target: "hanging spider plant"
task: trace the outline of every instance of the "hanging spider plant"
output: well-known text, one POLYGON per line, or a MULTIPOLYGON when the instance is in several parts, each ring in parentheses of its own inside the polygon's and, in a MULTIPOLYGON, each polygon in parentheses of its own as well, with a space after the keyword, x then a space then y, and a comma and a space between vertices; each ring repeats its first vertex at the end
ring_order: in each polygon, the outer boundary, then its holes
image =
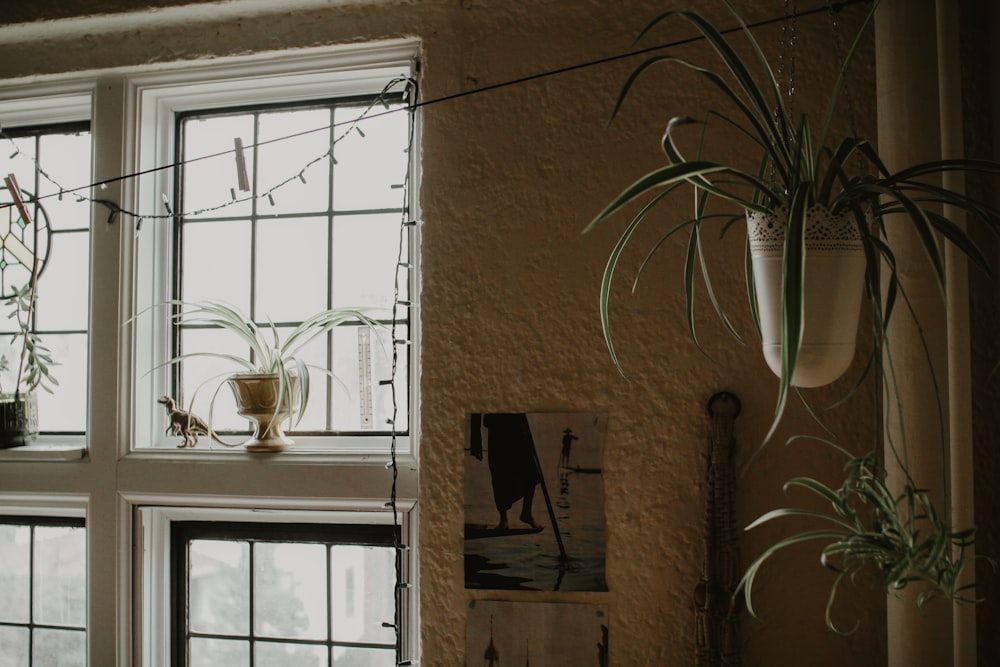
MULTIPOLYGON (((805 277, 809 260, 806 251, 806 211, 819 207, 836 216, 845 215, 854 220, 861 240, 866 268, 863 283, 874 310, 874 344, 880 345, 900 288, 893 249, 884 236, 888 227, 909 226, 916 235, 943 290, 946 275, 940 237, 953 244, 984 270, 987 261, 962 228, 938 212, 943 203, 967 212, 970 224, 982 224, 994 231, 1000 228, 1000 209, 932 183, 934 178, 950 170, 1000 175, 1000 163, 960 159, 932 161, 891 172, 869 140, 851 136, 834 143, 829 132, 848 69, 874 13, 873 6, 848 51, 819 124, 805 114, 793 115, 783 96, 773 70, 746 23, 727 0, 722 0, 736 21, 753 55, 745 61, 727 36, 697 12, 671 10, 656 17, 641 32, 636 42, 661 23, 680 20, 691 24, 706 41, 719 61, 715 66, 699 64, 674 55, 656 55, 641 63, 626 80, 610 118, 615 118, 636 81, 650 68, 659 64, 690 69, 723 94, 730 107, 706 110, 698 120, 687 114, 671 118, 661 141, 667 164, 647 174, 623 190, 584 228, 586 233, 634 201, 646 197, 646 202, 625 228, 611 252, 601 282, 600 313, 604 337, 614 363, 624 374, 612 340, 608 310, 612 281, 621 254, 641 224, 658 224, 650 214, 682 189, 693 188, 695 205, 690 217, 665 229, 640 266, 639 275, 659 248, 675 234, 688 233, 683 273, 688 329, 695 344, 694 307, 695 274, 699 267, 712 306, 727 330, 740 339, 716 297, 704 258, 702 240, 711 225, 720 225, 722 235, 748 212, 788 216, 782 251, 779 384, 774 419, 765 441, 771 438, 785 407, 802 346, 806 298, 805 277), (704 145, 711 130, 718 127, 737 132, 757 155, 755 171, 704 156, 704 145), (700 137, 695 157, 685 157, 675 142, 675 134, 693 125, 700 126, 700 137), (731 211, 734 205, 743 211, 722 214, 709 206, 713 199, 731 211), (886 280, 886 295, 880 298, 879 274, 886 280)), ((748 247, 746 277, 750 310, 759 332, 760 322, 748 247)))
POLYGON ((784 537, 757 557, 747 569, 737 587, 736 595, 743 594, 748 612, 756 616, 752 600, 752 590, 760 570, 768 560, 781 550, 807 542, 826 542, 820 553, 821 564, 836 575, 827 602, 825 616, 827 627, 836 632, 843 632, 833 623, 832 612, 839 587, 846 580, 854 584, 865 579, 875 579, 889 595, 911 585, 920 587, 915 601, 920 609, 931 599, 942 598, 961 603, 976 602, 969 594, 974 585, 959 585, 960 574, 974 560, 965 551, 974 544, 975 529, 953 532, 937 514, 926 490, 919 489, 908 476, 899 494, 894 494, 887 485, 874 453, 863 456, 855 456, 831 442, 811 437, 834 448, 847 458, 845 479, 839 488, 834 489, 811 477, 792 478, 784 487, 786 492, 793 487, 803 488, 829 504, 828 512, 796 508, 783 508, 769 511, 747 526, 747 531, 772 520, 788 517, 801 517, 820 522, 820 527, 784 537))

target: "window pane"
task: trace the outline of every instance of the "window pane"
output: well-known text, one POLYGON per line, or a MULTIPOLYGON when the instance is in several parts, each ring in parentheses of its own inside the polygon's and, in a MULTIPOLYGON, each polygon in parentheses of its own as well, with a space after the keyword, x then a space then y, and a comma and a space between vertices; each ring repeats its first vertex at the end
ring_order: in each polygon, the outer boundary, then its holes
POLYGON ((87 394, 87 363, 88 355, 86 334, 45 334, 44 341, 51 351, 58 364, 52 372, 60 384, 50 393, 43 391, 37 391, 39 409, 39 421, 43 432, 83 432, 86 422, 87 394))
POLYGON ((87 662, 86 649, 86 634, 82 631, 42 629, 36 629, 33 633, 32 646, 32 667, 86 667, 87 662))
POLYGON ((355 545, 336 545, 331 548, 331 596, 332 606, 331 637, 334 641, 358 643, 395 643, 395 634, 392 628, 384 628, 382 623, 394 623, 395 597, 394 591, 395 577, 395 550, 388 547, 370 547, 355 545))
MULTIPOLYGON (((230 201, 231 190, 235 189, 236 199, 242 199, 249 194, 238 189, 234 138, 240 138, 244 146, 244 153, 249 175, 252 179, 253 151, 253 116, 249 114, 188 118, 183 125, 185 166, 183 176, 184 211, 192 217, 197 217, 196 213, 230 201)), ((248 216, 251 211, 251 201, 228 205, 219 211, 207 211, 203 215, 248 216)))
POLYGON ((28 664, 30 634, 27 628, 0 626, 0 663, 0 667, 23 667, 28 664))
POLYGON ((336 646, 333 650, 334 657, 333 662, 334 667, 348 666, 369 667, 395 667, 396 663, 394 649, 380 649, 336 646))
MULTIPOLYGON (((364 306, 388 309, 392 306, 394 285, 399 257, 400 235, 400 214, 379 214, 373 215, 339 216, 335 219, 333 269, 334 307, 353 307, 364 306)), ((402 279, 400 298, 407 299, 406 284, 402 279)), ((403 254, 403 262, 408 258, 403 254)))
POLYGON ((294 218, 270 221, 263 220, 259 223, 256 268, 257 289, 255 318, 259 321, 290 322, 303 320, 314 314, 327 308, 328 277, 327 270, 327 220, 318 218, 294 218))
POLYGON ((313 158, 324 156, 329 144, 330 110, 325 109, 301 109, 260 114, 259 135, 258 190, 265 192, 291 179, 273 194, 274 204, 265 198, 257 204, 265 214, 276 214, 327 211, 329 207, 329 193, 326 186, 329 172, 329 160, 324 157, 312 164, 300 179, 297 171, 313 158))
MULTIPOLYGON (((398 207, 402 205, 401 186, 404 182, 407 163, 405 153, 408 129, 408 113, 386 113, 378 112, 361 121, 358 126, 364 134, 352 131, 335 145, 336 164, 333 172, 334 192, 334 209, 338 211, 398 207)), ((336 110, 335 120, 338 125, 356 118, 364 111, 365 107, 343 107, 336 110)), ((338 128, 337 137, 344 132, 338 128)))
POLYGON ((80 278, 88 276, 89 258, 89 234, 74 232, 53 235, 50 260, 38 282, 37 288, 36 325, 41 330, 86 330, 88 311, 88 281, 80 278))
POLYGON ((328 649, 324 646, 313 646, 297 644, 270 642, 255 642, 255 667, 326 667, 328 663, 328 649))
POLYGON ((245 641, 199 638, 191 638, 190 643, 190 667, 246 667, 250 662, 249 644, 245 641))
POLYGON ((26 526, 0 524, 0 563, 4 563, 0 571, 0 622, 10 622, 25 623, 30 620, 29 610, 30 572, 30 528, 26 526))
MULTIPOLYGON (((34 621, 41 624, 84 626, 86 617, 85 531, 80 527, 37 526, 35 531, 34 576, 34 621)), ((64 641, 72 645, 76 640, 73 636, 67 640, 62 633, 49 640, 52 644, 62 646, 64 641)))
MULTIPOLYGON (((245 635, 249 630, 249 546, 247 542, 221 540, 192 540, 189 545, 189 627, 191 632, 234 635, 245 635)), ((230 647, 230 643, 222 643, 226 647, 230 647)), ((211 647, 205 651, 216 651, 211 647)))
POLYGON ((251 221, 241 220, 189 223, 184 226, 183 258, 182 263, 183 300, 196 301, 207 298, 225 301, 245 312, 249 309, 251 284, 248 278, 250 274, 251 221))
MULTIPOLYGON (((241 369, 234 363, 211 356, 195 356, 184 363, 184 387, 181 393, 182 406, 185 411, 189 409, 209 423, 211 417, 213 429, 217 431, 229 429, 247 430, 247 422, 236 413, 236 406, 230 390, 225 384, 225 378, 241 369), (214 411, 210 413, 210 407, 214 396, 215 400, 214 411)), ((195 329, 183 331, 181 342, 183 354, 196 354, 204 352, 239 355, 249 355, 249 349, 241 347, 241 343, 234 338, 232 334, 219 330, 195 329)))
POLYGON ((290 638, 326 639, 326 547, 318 544, 284 544, 260 543, 255 545, 254 599, 255 609, 255 632, 262 636, 290 638))
MULTIPOLYGON (((38 189, 41 196, 58 194, 60 185, 64 187, 74 187, 89 182, 91 155, 91 137, 88 131, 76 133, 44 135, 40 137, 39 163, 42 169, 51 177, 51 181, 43 177, 39 179, 38 189)), ((45 197, 43 204, 48 214, 50 225, 53 230, 90 230, 90 202, 79 200, 72 194, 61 197, 45 197)))
MULTIPOLYGON (((342 326, 334 330, 334 372, 343 385, 334 387, 331 397, 334 429, 344 431, 361 431, 371 429, 382 429, 387 420, 392 417, 392 393, 389 385, 379 385, 380 381, 391 378, 392 343, 390 328, 384 327, 370 332, 367 345, 362 327, 342 326), (369 370, 365 371, 365 364, 361 361, 367 358, 369 370), (364 348, 371 354, 365 355, 364 348)), ((399 408, 397 419, 397 429, 402 431, 406 429, 407 406, 406 391, 407 345, 398 345, 397 350, 399 357, 397 372, 396 398, 399 408)), ((399 326, 396 335, 404 340, 408 334, 406 326, 399 326)))

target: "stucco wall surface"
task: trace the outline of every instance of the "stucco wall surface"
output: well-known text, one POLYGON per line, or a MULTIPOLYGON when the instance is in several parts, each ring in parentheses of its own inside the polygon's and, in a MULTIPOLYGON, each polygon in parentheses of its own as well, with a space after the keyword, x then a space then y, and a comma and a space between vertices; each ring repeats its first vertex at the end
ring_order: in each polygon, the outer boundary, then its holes
MULTIPOLYGON (((612 328, 627 378, 617 373, 605 349, 597 311, 601 272, 628 214, 582 236, 581 229, 623 187, 663 162, 658 143, 667 119, 721 104, 720 97, 692 73, 665 67, 643 79, 610 128, 605 123, 622 83, 639 59, 622 59, 440 102, 439 98, 623 53, 646 22, 666 6, 651 0, 517 0, 416 0, 409 2, 301 4, 248 11, 245 17, 214 20, 211 13, 171 14, 161 21, 137 14, 85 24, 77 34, 60 21, 28 41, 21 30, 0 29, 0 78, 18 78, 416 35, 422 39, 422 176, 423 250, 419 577, 423 666, 480 665, 480 655, 464 656, 465 609, 470 598, 600 602, 609 606, 613 666, 694 664, 695 620, 691 597, 701 569, 709 422, 705 404, 717 390, 735 391, 744 406, 736 427, 738 466, 745 466, 771 421, 777 383, 760 358, 742 284, 744 231, 734 228, 726 239, 705 238, 714 287, 747 343, 733 341, 715 319, 702 288, 695 317, 704 356, 688 336, 682 286, 683 242, 669 243, 648 267, 634 295, 629 286, 646 251, 691 203, 685 196, 666 208, 623 255, 611 305, 612 328), (605 458, 608 593, 512 594, 463 590, 463 421, 468 411, 595 411, 609 414, 605 458)), ((765 620, 742 619, 745 666, 884 664, 883 595, 844 588, 835 616, 847 628, 860 621, 858 631, 845 638, 826 631, 822 615, 833 576, 818 564, 818 550, 807 545, 780 557, 762 574, 756 602, 765 620)), ((763 28, 758 36, 776 61, 784 47, 786 69, 794 54, 797 109, 819 111, 863 9, 839 15, 836 30, 825 14, 763 28)), ((782 431, 738 480, 738 521, 742 526, 765 511, 803 497, 785 498, 780 487, 789 477, 808 473, 836 483, 841 461, 816 445, 782 443, 791 433, 822 431, 794 401, 782 431)), ((875 400, 867 389, 848 405, 824 415, 824 423, 849 449, 866 452, 873 443, 875 400)), ((839 131, 871 129, 874 120, 872 50, 865 44, 839 131)), ((745 560, 792 527, 775 525, 753 531, 743 541, 745 560)), ((783 16, 781 2, 737 1, 749 21, 783 16)), ((752 170, 756 163, 734 136, 712 147, 752 170)), ((830 404, 851 386, 851 379, 804 395, 819 406, 830 404)), ((730 26, 720 2, 693 0, 687 4, 730 26)), ((692 31, 673 23, 648 40, 650 44, 688 37, 692 31)), ((691 59, 707 57, 705 45, 688 45, 676 52, 691 59)))

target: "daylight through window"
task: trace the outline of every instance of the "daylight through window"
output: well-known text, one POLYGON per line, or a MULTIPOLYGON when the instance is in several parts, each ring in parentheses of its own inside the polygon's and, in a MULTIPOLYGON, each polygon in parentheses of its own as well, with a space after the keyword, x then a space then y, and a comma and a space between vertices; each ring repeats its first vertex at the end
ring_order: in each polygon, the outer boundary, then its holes
POLYGON ((175 654, 179 659, 178 665, 193 667, 292 665, 299 667, 388 667, 395 665, 394 600, 396 558, 392 526, 176 522, 172 528, 175 593, 175 654))
POLYGON ((72 667, 86 665, 86 539, 83 520, 16 517, 0 517, 0 656, 0 664, 22 667, 49 665, 72 667))
MULTIPOLYGON (((15 207, 5 206, 0 213, 0 393, 13 393, 18 383, 22 337, 11 294, 30 285, 32 264, 37 261, 38 273, 34 314, 23 320, 50 354, 53 361, 49 370, 54 381, 44 381, 36 391, 39 404, 39 427, 42 434, 84 434, 86 422, 90 203, 69 194, 60 197, 60 184, 78 185, 90 182, 91 144, 88 122, 33 128, 4 128, 2 135, 8 145, 0 145, 0 176, 14 175, 26 201, 29 220, 26 224, 15 207)), ((13 201, 6 187, 0 193, 0 205, 13 201)), ((21 390, 28 388, 21 373, 21 390)))

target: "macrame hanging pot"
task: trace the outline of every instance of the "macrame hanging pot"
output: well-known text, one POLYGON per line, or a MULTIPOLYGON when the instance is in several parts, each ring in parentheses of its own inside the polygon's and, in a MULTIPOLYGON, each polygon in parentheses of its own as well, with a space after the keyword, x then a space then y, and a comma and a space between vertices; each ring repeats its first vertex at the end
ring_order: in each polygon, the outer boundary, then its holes
MULTIPOLYGON (((866 262, 856 216, 851 212, 835 216, 820 204, 807 210, 805 226, 804 323, 801 347, 791 382, 797 387, 818 387, 833 382, 847 370, 854 357, 866 262)), ((778 376, 781 372, 781 338, 783 257, 787 212, 782 208, 770 214, 747 211, 748 232, 761 330, 763 354, 770 369, 778 376)))

